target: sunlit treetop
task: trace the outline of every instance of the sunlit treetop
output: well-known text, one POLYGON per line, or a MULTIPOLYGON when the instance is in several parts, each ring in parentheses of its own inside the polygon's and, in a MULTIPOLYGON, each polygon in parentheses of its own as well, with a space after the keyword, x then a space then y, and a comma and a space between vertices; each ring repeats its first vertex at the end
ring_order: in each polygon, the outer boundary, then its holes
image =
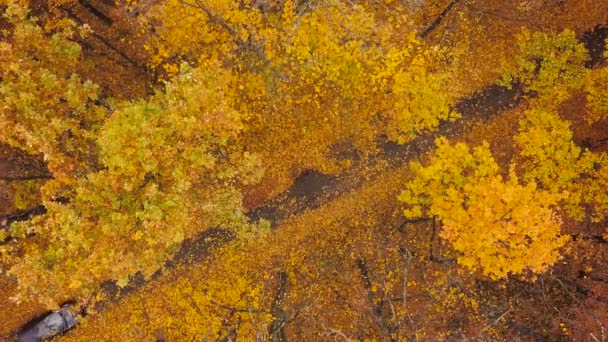
POLYGON ((523 177, 525 181, 535 181, 547 188, 555 191, 560 188, 577 179, 582 170, 589 171, 591 164, 590 153, 577 146, 572 140, 573 136, 569 122, 560 118, 558 114, 553 111, 547 111, 540 109, 533 109, 525 112, 524 118, 519 122, 519 132, 515 140, 520 149, 519 155, 525 158, 522 166, 526 171, 523 177))
POLYGON ((535 94, 548 106, 555 105, 567 99, 572 89, 580 89, 584 82, 587 71, 584 64, 589 58, 584 45, 578 41, 574 33, 567 29, 560 33, 548 33, 523 31, 518 37, 519 52, 513 61, 506 65, 503 72, 501 83, 509 86, 513 82, 521 84, 528 93, 535 94))
POLYGON ((492 156, 487 143, 470 150, 465 143, 450 144, 444 137, 436 141, 437 151, 425 167, 417 162, 411 164, 413 179, 406 186, 399 198, 406 206, 404 213, 407 218, 418 218, 422 216, 433 216, 440 220, 442 225, 440 236, 459 252, 458 263, 474 271, 478 271, 493 279, 504 278, 511 274, 526 277, 544 272, 559 259, 559 249, 567 242, 567 237, 560 237, 560 222, 552 210, 562 196, 538 189, 534 181, 522 185, 512 169, 507 180, 503 180, 498 166, 492 156))
POLYGON ((605 66, 589 70, 584 68, 584 63, 587 59, 583 45, 577 41, 573 33, 567 30, 558 35, 539 33, 523 35, 517 64, 520 68, 505 75, 506 80, 512 77, 538 96, 530 101, 529 108, 519 123, 519 132, 514 139, 519 150, 515 158, 523 179, 527 182, 534 182, 547 191, 565 196, 560 202, 560 207, 566 215, 578 221, 589 219, 600 223, 606 216, 606 193, 599 190, 608 180, 606 176, 607 158, 605 153, 590 151, 579 146, 574 142, 571 122, 560 117, 558 104, 582 90, 586 100, 586 111, 582 109, 580 114, 588 123, 592 124, 605 118, 608 110, 605 88, 608 83, 608 74, 605 66))
MULTIPOLYGON (((491 178, 499 174, 500 168, 494 161, 487 144, 474 148, 472 152, 469 147, 463 143, 450 144, 446 138, 442 137, 436 140, 437 148, 431 162, 425 166, 418 162, 413 162, 409 165, 416 176, 416 181, 409 182, 399 199, 404 202, 409 204, 404 212, 406 217, 413 218, 437 215, 437 213, 431 214, 429 210, 434 196, 444 197, 455 188, 461 189, 473 178, 478 180, 491 178)), ((446 217, 449 213, 442 213, 446 217)))
POLYGON ((608 66, 590 71, 586 80, 584 89, 586 93, 587 107, 586 119, 589 123, 593 123, 608 118, 608 93, 606 90, 606 85, 608 85, 608 66))
POLYGON ((526 111, 519 125, 519 133, 514 137, 519 150, 517 160, 523 173, 523 179, 529 182, 535 182, 546 190, 556 194, 561 193, 566 197, 561 201, 561 207, 567 212, 568 216, 580 221, 589 215, 595 221, 601 221, 606 213, 606 194, 600 190, 601 184, 607 183, 606 170, 608 159, 605 153, 593 152, 584 149, 575 144, 569 122, 560 118, 556 112, 535 108, 526 111))

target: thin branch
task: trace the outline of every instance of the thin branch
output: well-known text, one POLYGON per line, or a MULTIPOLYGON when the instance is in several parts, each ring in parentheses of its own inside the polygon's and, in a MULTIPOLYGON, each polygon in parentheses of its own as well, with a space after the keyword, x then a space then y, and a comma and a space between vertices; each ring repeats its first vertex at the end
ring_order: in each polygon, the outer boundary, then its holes
POLYGON ((47 211, 45 205, 38 205, 31 208, 12 214, 8 215, 0 216, 0 229, 9 227, 12 223, 20 221, 25 221, 30 219, 35 216, 45 214, 47 211))
POLYGON ((232 306, 219 303, 214 301, 215 300, 210 300, 210 303, 216 306, 230 311, 248 313, 246 312, 261 313, 269 313, 268 311, 260 309, 242 308, 232 306))
POLYGON ((279 282, 276 294, 272 302, 270 311, 273 317, 269 327, 268 332, 271 341, 276 342, 287 342, 287 337, 285 327, 287 319, 284 304, 288 283, 288 276, 286 272, 279 272, 278 274, 279 282))
POLYGON ((429 261, 440 264, 456 264, 457 262, 457 260, 443 257, 439 256, 433 256, 429 258, 429 261))
POLYGON ((604 244, 608 244, 608 240, 606 240, 603 236, 599 235, 588 235, 578 234, 577 234, 570 235, 573 241, 581 240, 588 241, 596 243, 604 244))
POLYGON ((432 233, 430 238, 429 249, 429 260, 433 260, 434 259, 433 246, 435 238, 436 232, 436 218, 434 215, 432 218, 432 233))
POLYGON ((397 227, 398 231, 403 232, 405 227, 409 224, 415 224, 425 222, 427 222, 433 219, 433 217, 419 217, 421 218, 407 219, 403 220, 399 226, 397 227))
MULTIPOLYGON (((236 32, 233 28, 228 25, 224 19, 219 16, 212 13, 210 9, 206 6, 199 0, 195 0, 195 2, 198 8, 203 11, 212 22, 220 26, 227 31, 236 39, 238 39, 236 36, 236 32)), ((182 0, 181 1, 181 3, 185 4, 189 4, 182 0)))
POLYGON ((331 328, 327 328, 328 332, 327 335, 337 335, 343 338, 344 338, 344 340, 349 342, 356 341, 350 338, 340 331, 336 329, 331 328))
POLYGON ((382 310, 383 300, 381 300, 376 303, 376 297, 372 289, 372 284, 366 262, 362 257, 357 257, 356 264, 359 270, 362 281, 367 294, 368 301, 372 309, 373 316, 376 322, 381 329, 388 341, 395 341, 392 333, 394 329, 384 318, 382 314, 382 310))
POLYGON ((540 29, 543 27, 537 23, 528 19, 510 16, 509 15, 500 13, 496 11, 490 11, 473 5, 469 3, 464 5, 469 9, 476 12, 481 16, 485 16, 497 18, 505 20, 525 23, 530 26, 540 29))
MULTIPOLYGON (((104 45, 116 53, 126 61, 134 66, 139 69, 145 72, 145 70, 142 65, 131 58, 114 46, 106 39, 99 35, 93 32, 90 35, 95 38, 99 41, 104 45)), ((58 6, 58 8, 64 11, 68 16, 82 26, 85 23, 77 16, 76 16, 74 12, 68 8, 64 6, 58 6)))
MULTIPOLYGON (((563 281, 556 276, 552 276, 553 279, 556 280, 563 289, 575 302, 582 306, 586 305, 576 296, 576 295, 571 292, 563 282, 563 281)), ((600 326, 600 330, 602 334, 602 342, 606 341, 605 340, 604 334, 605 330, 605 327, 601 320, 599 319, 593 310, 591 310, 590 313, 593 318, 598 324, 600 326)), ((579 285, 577 284, 575 283, 575 285, 579 285)))
POLYGON ((113 24, 113 19, 106 15, 86 0, 79 0, 78 2, 90 12, 98 18, 107 25, 110 26, 113 24))
POLYGON ((400 248, 401 254, 404 260, 403 273, 404 271, 402 286, 402 301, 403 299, 402 305, 403 315, 400 321, 401 326, 407 316, 407 298, 408 294, 407 289, 409 266, 412 257, 412 253, 406 248, 400 248))
POLYGON ((43 180, 52 179, 55 177, 50 173, 48 174, 33 175, 27 176, 0 176, 0 180, 9 182, 12 181, 18 181, 39 180, 43 180))
POLYGON ((425 38, 437 28, 453 8, 460 0, 451 0, 447 7, 443 10, 430 26, 422 32, 419 36, 423 39, 425 38))
POLYGON ((480 332, 479 335, 491 328, 493 326, 494 326, 509 313, 511 312, 511 309, 509 309, 506 311, 496 319, 492 322, 484 327, 480 332))

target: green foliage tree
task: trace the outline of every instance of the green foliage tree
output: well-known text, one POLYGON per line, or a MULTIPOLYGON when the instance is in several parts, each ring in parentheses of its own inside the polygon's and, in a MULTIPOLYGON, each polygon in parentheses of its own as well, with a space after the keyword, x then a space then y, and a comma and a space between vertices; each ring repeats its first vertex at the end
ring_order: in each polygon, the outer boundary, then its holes
MULTIPOLYGON (((10 273, 16 275, 24 292, 31 297, 50 299, 59 288, 81 296, 93 293, 102 281, 114 279, 123 287, 128 281, 128 277, 138 272, 147 277, 159 269, 172 256, 180 242, 210 227, 227 227, 249 231, 241 207, 240 185, 259 180, 261 167, 257 158, 238 148, 237 140, 241 129, 240 117, 222 97, 223 75, 216 70, 187 70, 149 101, 123 104, 100 128, 98 146, 103 169, 76 180, 71 187, 69 204, 45 201, 48 213, 31 221, 12 225, 13 236, 23 236, 34 231, 38 238, 27 246, 28 252, 21 258, 15 258, 10 273)), ((49 182, 44 188, 54 187, 55 182, 49 182)))
POLYGON ((256 228, 248 225, 242 211, 240 187, 258 180, 263 172, 258 157, 241 148, 242 118, 227 95, 232 77, 225 70, 211 66, 195 69, 184 66, 175 79, 149 99, 117 104, 112 114, 93 103, 97 98, 97 86, 68 72, 78 63, 80 48, 70 40, 73 26, 68 22, 63 29, 48 38, 23 7, 11 3, 5 13, 13 26, 9 41, 1 43, 3 68, 0 89, 2 95, 2 139, 29 152, 43 154, 55 179, 45 183, 40 191, 47 213, 29 221, 12 224, 9 234, 17 240, 1 247, 10 273, 18 278, 21 292, 19 299, 36 299, 50 303, 66 296, 82 298, 96 292, 103 281, 115 280, 123 287, 133 274, 140 272, 147 277, 162 267, 173 255, 182 241, 210 227, 232 228, 245 235, 256 228), (19 244, 20 238, 36 235, 19 244))

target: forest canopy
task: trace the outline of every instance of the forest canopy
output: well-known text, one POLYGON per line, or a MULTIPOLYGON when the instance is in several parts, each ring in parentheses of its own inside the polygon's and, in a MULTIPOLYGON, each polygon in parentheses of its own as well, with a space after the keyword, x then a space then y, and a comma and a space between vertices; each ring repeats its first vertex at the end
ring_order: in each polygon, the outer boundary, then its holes
POLYGON ((59 329, 60 339, 143 341, 429 340, 608 340, 608 4, 566 1, 554 6, 545 1, 233 0, 78 0, 0 0, 0 201, 0 303, 5 308, 0 337, 24 339, 40 317, 66 303, 79 323, 72 329, 59 329))

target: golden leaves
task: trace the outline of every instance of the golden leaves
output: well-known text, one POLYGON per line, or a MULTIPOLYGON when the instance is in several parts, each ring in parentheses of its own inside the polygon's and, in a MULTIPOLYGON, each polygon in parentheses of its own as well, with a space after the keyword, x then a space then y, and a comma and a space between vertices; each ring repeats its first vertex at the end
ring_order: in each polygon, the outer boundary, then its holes
POLYGON ((78 67, 81 47, 71 40, 73 35, 72 25, 60 25, 54 33, 47 33, 36 23, 36 19, 27 16, 27 9, 11 2, 3 13, 11 23, 10 38, 1 44, 2 56, 0 60, 0 101, 0 140, 33 154, 42 154, 48 162, 50 170, 56 178, 65 179, 89 170, 94 159, 94 152, 89 150, 90 135, 104 114, 102 109, 91 102, 97 99, 98 86, 88 81, 83 81, 72 71, 78 67))
POLYGON ((518 37, 519 52, 514 61, 505 67, 503 73, 502 84, 510 86, 514 82, 521 83, 527 91, 537 93, 541 101, 548 106, 554 105, 567 99, 572 89, 579 89, 583 84, 587 71, 584 64, 589 58, 584 45, 577 40, 573 31, 567 29, 560 33, 549 33, 523 31, 518 37))
MULTIPOLYGON (((88 136, 96 142, 100 165, 96 171, 83 172, 77 177, 54 179, 43 190, 47 213, 38 219, 23 224, 19 233, 24 235, 31 231, 36 231, 38 248, 31 248, 22 258, 10 260, 10 272, 19 279, 22 293, 44 301, 54 299, 57 292, 64 289, 75 296, 86 296, 96 291, 102 282, 115 279, 119 286, 125 286, 130 276, 140 272, 146 277, 157 271, 176 252, 176 245, 210 227, 248 230, 243 235, 251 236, 258 232, 255 226, 246 225, 238 187, 255 182, 261 177, 261 164, 256 154, 245 152, 238 142, 243 126, 240 114, 233 107, 232 79, 229 73, 209 67, 202 69, 183 68, 180 75, 149 99, 117 104, 114 112, 88 136), (67 196, 68 203, 53 202, 57 195, 67 196)), ((83 90, 92 90, 91 86, 73 77, 74 87, 67 87, 67 102, 76 111, 90 112, 83 103, 95 97, 81 95, 83 90)), ((65 128, 63 118, 57 112, 50 125, 60 131, 65 128)), ((49 163, 67 164, 57 156, 49 154, 49 163)), ((55 140, 45 132, 42 142, 50 143, 55 140)), ((73 146, 80 147, 81 141, 75 141, 73 146)))
POLYGON ((464 254, 458 258, 459 262, 473 270, 479 270, 493 279, 503 278, 510 274, 523 274, 527 269, 535 274, 542 273, 559 258, 558 249, 566 243, 568 237, 559 237, 560 225, 551 208, 559 198, 537 190, 534 182, 524 186, 519 185, 516 177, 512 174, 506 183, 498 175, 485 183, 470 184, 464 188, 464 201, 460 203, 466 209, 461 217, 449 214, 443 220, 442 237, 452 244, 455 249, 464 254))
POLYGON ((608 86, 608 66, 590 71, 585 83, 584 89, 586 93, 587 106, 587 116, 586 118, 589 123, 593 123, 599 121, 599 120, 608 118, 608 95, 605 88, 608 86))
POLYGON ((242 137, 244 144, 260 155, 268 166, 266 181, 281 185, 276 191, 282 190, 300 170, 314 169, 329 173, 338 171, 343 163, 328 157, 334 145, 349 143, 365 156, 378 150, 375 142, 381 134, 401 143, 407 142, 419 133, 435 129, 440 121, 457 117, 449 108, 452 99, 446 95, 447 83, 445 77, 431 69, 429 55, 407 24, 407 18, 398 11, 377 17, 374 11, 366 7, 342 6, 320 6, 304 10, 306 6, 292 1, 266 8, 246 2, 239 6, 234 2, 207 2, 203 5, 191 3, 185 5, 176 1, 156 5, 153 15, 160 19, 158 40, 150 47, 165 59, 169 56, 190 56, 199 61, 201 68, 210 65, 226 74, 233 83, 232 87, 237 93, 231 104, 239 112, 247 126, 242 137))
POLYGON ((607 181, 605 173, 607 159, 605 153, 595 153, 581 148, 572 141, 573 135, 570 129, 570 123, 562 119, 555 112, 534 108, 525 112, 525 116, 520 122, 519 132, 515 138, 520 150, 517 160, 523 171, 523 180, 536 182, 552 193, 566 195, 560 204, 570 217, 580 221, 589 213, 585 211, 583 203, 594 204, 591 213, 592 220, 600 220, 605 214, 604 195, 598 188, 607 181))
POLYGON ((533 182, 521 186, 512 168, 508 180, 504 181, 486 143, 473 149, 472 153, 466 144, 458 143, 451 146, 444 137, 436 140, 437 150, 427 166, 423 167, 418 163, 413 164, 414 179, 407 184, 399 199, 406 204, 405 215, 410 218, 425 216, 436 216, 442 223, 441 237, 450 243, 455 250, 462 253, 457 262, 473 271, 479 271, 493 279, 504 278, 510 274, 525 275, 528 271, 534 274, 543 272, 559 258, 558 251, 568 239, 560 236, 560 223, 552 209, 561 199, 561 195, 539 190, 533 182))

